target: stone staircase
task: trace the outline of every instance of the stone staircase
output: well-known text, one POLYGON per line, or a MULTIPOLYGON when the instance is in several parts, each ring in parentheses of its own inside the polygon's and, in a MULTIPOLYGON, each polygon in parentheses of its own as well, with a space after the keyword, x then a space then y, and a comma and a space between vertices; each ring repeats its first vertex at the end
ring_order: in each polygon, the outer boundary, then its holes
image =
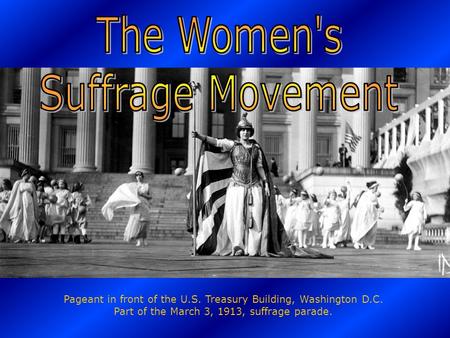
MULTIPOLYGON (((151 218, 148 235, 150 239, 166 240, 181 239, 190 239, 190 235, 186 230, 186 225, 188 206, 186 197, 190 184, 189 177, 169 175, 150 175, 145 177, 145 181, 149 183, 152 197, 151 218)), ((125 227, 128 221, 129 211, 125 209, 121 209, 116 212, 112 221, 108 222, 101 213, 101 209, 109 197, 120 184, 133 181, 135 177, 124 173, 119 174, 113 173, 51 173, 51 178, 64 178, 70 186, 78 180, 84 184, 86 193, 91 197, 93 204, 88 213, 89 231, 90 236, 95 239, 114 240, 122 240, 125 227)))
MULTIPOLYGON (((150 239, 159 240, 190 240, 191 236, 186 230, 188 207, 186 196, 190 186, 190 178, 182 176, 166 175, 146 176, 145 181, 150 184, 152 197, 151 220, 148 235, 150 239)), ((82 182, 85 187, 85 192, 89 194, 94 204, 89 210, 88 216, 90 236, 95 239, 106 240, 122 240, 124 230, 128 220, 129 210, 122 209, 115 212, 114 219, 110 222, 104 219, 101 209, 108 198, 120 184, 133 181, 134 177, 124 173, 52 173, 48 176, 55 178, 64 178, 70 186, 76 181, 82 182)), ((377 243, 390 244, 405 243, 406 238, 399 235, 397 231, 378 229, 377 243)), ((278 185, 282 193, 287 196, 291 186, 283 183, 281 178, 275 178, 274 183, 278 185)))

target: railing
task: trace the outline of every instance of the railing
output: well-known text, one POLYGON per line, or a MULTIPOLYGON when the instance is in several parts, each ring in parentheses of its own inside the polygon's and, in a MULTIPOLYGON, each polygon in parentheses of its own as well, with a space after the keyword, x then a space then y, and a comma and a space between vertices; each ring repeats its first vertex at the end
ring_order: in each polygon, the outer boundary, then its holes
POLYGON ((429 243, 438 244, 450 244, 450 223, 445 223, 443 224, 427 224, 424 229, 422 235, 421 241, 429 243))
POLYGON ((388 164, 391 163, 387 159, 396 157, 399 152, 403 151, 409 146, 418 146, 424 142, 431 141, 437 133, 442 135, 446 133, 450 124, 450 87, 445 88, 432 97, 395 119, 378 130, 378 162, 375 167, 384 168, 389 168, 393 166, 388 164))

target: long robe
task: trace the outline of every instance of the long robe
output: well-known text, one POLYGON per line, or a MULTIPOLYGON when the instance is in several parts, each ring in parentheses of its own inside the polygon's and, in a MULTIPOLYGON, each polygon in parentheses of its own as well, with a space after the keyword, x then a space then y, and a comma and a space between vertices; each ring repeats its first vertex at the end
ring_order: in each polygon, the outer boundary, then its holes
MULTIPOLYGON (((7 190, 5 190, 0 192, 0 216, 1 218, 7 206, 9 199, 10 199, 11 191, 7 190)), ((4 217, 6 218, 0 223, 0 227, 8 236, 11 227, 11 223, 8 217, 4 217)))
POLYGON ((360 243, 366 246, 375 244, 377 225, 377 221, 379 217, 379 209, 378 200, 374 192, 370 190, 364 192, 359 199, 355 212, 351 228, 351 236, 354 243, 360 243))
POLYGON ((145 193, 149 193, 149 185, 145 183, 140 184, 136 182, 127 183, 120 185, 108 199, 104 206, 102 208, 102 215, 110 222, 113 218, 115 210, 123 208, 130 208, 131 212, 127 225, 124 232, 124 240, 129 241, 133 239, 143 237, 143 222, 148 222, 150 218, 150 203, 144 197, 139 197, 138 192, 145 193))
POLYGON ((408 216, 405 221, 400 234, 405 235, 410 235, 410 234, 414 235, 418 234, 420 235, 423 229, 427 216, 424 202, 412 200, 404 206, 404 210, 406 211, 410 210, 408 216))
POLYGON ((0 225, 8 218, 11 220, 11 227, 9 230, 8 236, 13 240, 26 240, 24 241, 34 240, 38 234, 38 224, 37 220, 38 214, 38 206, 36 193, 34 185, 32 183, 19 180, 14 183, 9 201, 0 219, 0 225))
POLYGON ((347 198, 339 201, 338 202, 340 209, 340 224, 339 228, 336 232, 335 235, 335 239, 334 239, 336 243, 348 241, 350 237, 350 229, 351 221, 350 223, 349 204, 349 199, 347 198))

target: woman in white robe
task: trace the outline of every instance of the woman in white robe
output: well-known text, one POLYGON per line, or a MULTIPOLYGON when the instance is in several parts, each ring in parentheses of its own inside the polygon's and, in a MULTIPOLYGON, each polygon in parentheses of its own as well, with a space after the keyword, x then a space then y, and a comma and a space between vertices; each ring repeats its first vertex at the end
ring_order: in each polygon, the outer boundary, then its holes
POLYGON ((311 194, 310 196, 312 204, 311 221, 310 227, 307 232, 308 244, 308 245, 312 246, 316 246, 316 237, 321 234, 320 233, 320 222, 321 206, 315 194, 311 194))
POLYGON ((291 243, 298 246, 299 245, 297 235, 296 237, 295 229, 296 217, 295 219, 297 207, 300 200, 298 196, 298 189, 292 189, 290 193, 289 197, 287 201, 287 208, 284 226, 287 235, 291 243))
POLYGON ((366 248, 373 250, 376 238, 377 226, 377 222, 382 209, 379 204, 377 193, 379 184, 375 181, 371 181, 366 184, 368 190, 361 194, 356 207, 351 228, 351 235, 355 249, 366 248))
POLYGON ((295 213, 295 218, 294 231, 296 235, 299 248, 307 248, 306 237, 306 233, 311 227, 312 216, 312 212, 313 208, 312 203, 306 191, 302 191, 300 195, 301 195, 300 200, 297 205, 295 213))
POLYGON ((351 223, 349 209, 350 211, 350 199, 351 193, 349 185, 341 187, 341 193, 338 194, 337 200, 339 205, 340 211, 340 225, 338 230, 336 231, 334 241, 336 246, 340 244, 345 247, 347 246, 347 243, 350 239, 350 227, 351 223))
POLYGON ((288 206, 289 206, 289 198, 285 198, 281 193, 278 187, 274 185, 275 201, 277 210, 277 214, 279 217, 282 223, 285 224, 286 215, 288 206))
POLYGON ((406 200, 404 207, 405 212, 410 211, 404 223, 401 233, 403 235, 408 235, 408 245, 406 250, 411 250, 412 248, 413 239, 415 236, 415 240, 414 251, 420 251, 419 242, 420 237, 427 218, 427 214, 426 210, 425 205, 419 192, 413 192, 411 201, 406 200))
POLYGON ((147 236, 148 226, 150 219, 150 202, 151 198, 149 184, 143 182, 144 176, 141 171, 135 172, 136 182, 123 184, 117 188, 115 192, 110 196, 108 200, 102 208, 102 213, 108 221, 112 220, 115 210, 122 208, 130 208, 131 212, 129 219, 124 232, 124 240, 130 242, 128 241, 136 240, 136 246, 147 246, 147 236))
MULTIPOLYGON (((0 217, 1 217, 5 210, 11 195, 12 185, 10 180, 8 179, 4 179, 1 185, 0 190, 0 217)), ((2 237, 1 242, 6 242, 7 241, 9 232, 11 227, 11 223, 9 219, 7 218, 6 217, 2 223, 0 223, 0 230, 2 233, 2 237)))
POLYGON ((72 224, 71 219, 69 213, 70 202, 69 201, 71 193, 68 189, 67 182, 61 178, 58 182, 58 188, 53 192, 57 199, 56 206, 56 211, 59 216, 63 219, 63 222, 59 224, 60 243, 63 244, 65 243, 65 235, 69 226, 72 224))
POLYGON ((11 226, 8 235, 11 240, 17 243, 21 241, 30 242, 35 242, 38 234, 38 225, 37 221, 38 209, 36 192, 34 184, 29 181, 30 175, 26 168, 21 175, 21 179, 14 183, 9 201, 0 219, 0 225, 8 218, 11 220, 11 226))
POLYGON ((337 195, 335 191, 330 191, 328 196, 324 203, 323 214, 323 218, 322 229, 323 239, 322 248, 328 248, 335 249, 336 247, 334 244, 334 232, 339 229, 340 221, 340 210, 338 201, 336 199, 337 195))

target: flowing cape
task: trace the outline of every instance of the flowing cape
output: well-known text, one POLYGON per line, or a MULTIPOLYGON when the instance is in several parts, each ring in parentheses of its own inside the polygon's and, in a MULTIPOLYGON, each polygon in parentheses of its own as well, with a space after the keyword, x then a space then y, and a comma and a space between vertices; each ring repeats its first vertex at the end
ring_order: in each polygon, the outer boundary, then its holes
POLYGON ((137 183, 133 182, 134 183, 125 183, 119 186, 109 198, 105 204, 102 208, 102 214, 108 221, 112 220, 114 215, 114 211, 121 208, 134 207, 140 204, 141 200, 138 198, 137 189, 137 183))
MULTIPOLYGON (((200 151, 197 168, 196 197, 196 215, 198 228, 196 242, 196 250, 199 255, 221 254, 222 255, 231 254, 231 247, 224 223, 225 197, 227 189, 233 170, 233 166, 228 152, 224 152, 219 148, 203 143, 200 151)), ((294 248, 290 243, 283 225, 277 214, 275 197, 272 180, 267 162, 264 153, 258 143, 254 142, 261 151, 263 159, 263 166, 271 191, 270 196, 266 196, 263 188, 263 218, 261 248, 261 256, 319 258, 334 258, 313 249, 304 249, 294 248)))
POLYGON ((353 241, 356 242, 360 241, 376 224, 378 219, 379 214, 378 210, 375 205, 371 199, 372 194, 368 191, 366 191, 361 194, 353 217, 353 222, 351 228, 351 236, 353 241))

